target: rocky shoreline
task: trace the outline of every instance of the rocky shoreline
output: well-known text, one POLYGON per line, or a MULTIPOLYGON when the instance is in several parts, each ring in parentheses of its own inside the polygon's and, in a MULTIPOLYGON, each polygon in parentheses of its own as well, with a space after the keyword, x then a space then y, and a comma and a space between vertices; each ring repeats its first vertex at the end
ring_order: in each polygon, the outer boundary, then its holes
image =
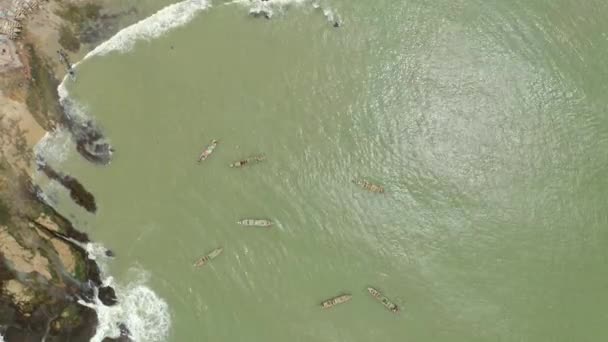
MULTIPOLYGON (((105 305, 116 305, 117 298, 113 288, 103 286, 99 267, 88 255, 83 246, 90 242, 89 237, 75 228, 70 222, 45 201, 42 192, 31 180, 36 167, 51 180, 59 182, 69 191, 73 200, 87 211, 95 214, 97 207, 94 196, 77 180, 54 169, 42 160, 36 160, 32 149, 44 133, 63 128, 69 130, 78 151, 83 158, 95 164, 105 165, 110 162, 113 149, 94 122, 73 117, 60 103, 57 88, 66 71, 65 65, 58 60, 56 52, 60 50, 69 51, 71 59, 79 59, 89 49, 118 30, 118 18, 125 13, 106 13, 102 7, 114 0, 94 0, 85 2, 77 0, 0 0, 1 29, 9 32, 0 32, 0 165, 0 335, 7 341, 89 341, 95 333, 98 322, 97 314, 92 308, 79 304, 78 300, 93 303, 98 299, 105 305)), ((128 327, 120 325, 121 336, 114 339, 107 338, 103 341, 129 341, 128 327)), ((133 9, 125 14, 134 15, 133 9)))

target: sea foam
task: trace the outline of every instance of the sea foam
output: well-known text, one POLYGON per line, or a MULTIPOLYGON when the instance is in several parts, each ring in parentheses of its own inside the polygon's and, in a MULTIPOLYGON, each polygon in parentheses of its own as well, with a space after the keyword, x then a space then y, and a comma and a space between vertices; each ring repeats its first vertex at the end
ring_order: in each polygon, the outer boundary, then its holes
POLYGON ((43 137, 34 147, 34 151, 35 155, 43 157, 45 161, 49 162, 51 164, 59 163, 63 161, 67 158, 70 147, 72 143, 69 131, 65 128, 59 128, 53 131, 45 133, 43 137))
POLYGON ((199 12, 210 7, 210 3, 206 0, 187 0, 167 6, 150 16, 120 31, 114 36, 91 51, 82 59, 85 60, 93 56, 101 56, 113 51, 124 52, 128 51, 133 48, 136 42, 143 40, 150 40, 159 37, 170 30, 186 24, 192 20, 199 12))
POLYGON ((272 17, 276 10, 282 11, 285 8, 291 5, 300 5, 311 2, 313 1, 309 0, 269 0, 265 1, 259 0, 243 0, 241 1, 234 1, 233 3, 244 5, 248 7, 250 13, 263 13, 267 14, 268 18, 272 17))
POLYGON ((138 268, 131 268, 128 272, 131 277, 135 276, 137 278, 125 285, 115 282, 112 277, 108 277, 103 281, 103 286, 112 286, 115 290, 119 304, 112 306, 106 306, 96 297, 94 303, 90 303, 80 300, 79 304, 95 309, 99 322, 95 334, 90 342, 101 342, 105 337, 118 338, 121 334, 120 325, 124 324, 129 332, 129 337, 135 341, 146 341, 153 342, 166 340, 171 324, 168 304, 145 284, 148 278, 147 272, 138 268))
MULTIPOLYGON (((100 342, 106 337, 117 337, 121 335, 120 324, 124 324, 129 331, 131 339, 135 341, 162 341, 166 339, 171 323, 168 304, 145 285, 148 276, 145 271, 138 269, 131 269, 128 274, 137 276, 135 280, 126 284, 115 283, 112 277, 105 277, 104 285, 111 286, 115 289, 119 304, 110 307, 106 306, 96 297, 94 303, 88 303, 82 300, 78 302, 95 310, 98 316, 99 322, 92 342, 100 342)), ((73 66, 75 68, 84 61, 94 56, 102 56, 114 51, 124 53, 132 49, 137 41, 157 38, 174 28, 187 24, 201 11, 211 6, 207 0, 187 0, 165 7, 152 15, 120 31, 115 35, 89 52, 84 58, 73 66)), ((58 162, 64 161, 72 144, 67 128, 60 128, 45 135, 35 148, 36 154, 42 156, 47 160, 58 162)), ((70 97, 66 85, 68 78, 66 74, 58 88, 59 101, 69 119, 86 121, 88 117, 86 108, 70 97)), ((99 264, 102 276, 106 273, 107 267, 105 248, 98 244, 87 244, 86 249, 90 258, 95 260, 99 264)))
MULTIPOLYGON (((130 332, 130 337, 135 341, 162 341, 166 339, 171 325, 171 319, 167 303, 145 285, 148 278, 147 272, 138 268, 129 269, 130 276, 136 275, 136 279, 126 284, 117 283, 111 276, 105 278, 104 285, 114 287, 119 303, 114 306, 106 306, 96 298, 94 303, 78 302, 97 311, 99 322, 95 335, 90 341, 100 342, 106 337, 118 337, 121 333, 119 325, 124 324, 130 332)), ((115 35, 89 52, 84 58, 73 66, 75 68, 84 61, 95 56, 102 56, 111 52, 125 53, 131 50, 138 41, 155 39, 172 29, 182 26, 194 19, 197 14, 211 6, 208 0, 187 0, 164 7, 154 14, 120 31, 115 35)), ((71 143, 67 129, 59 129, 47 134, 35 148, 36 153, 44 156, 46 160, 53 159, 59 162, 65 159, 71 143)), ((66 85, 68 78, 66 74, 58 88, 60 103, 69 117, 73 119, 87 119, 86 108, 70 97, 66 85)), ((259 1, 237 0, 227 4, 243 4, 249 7, 250 11, 265 10, 271 15, 277 9, 281 10, 285 7, 293 4, 316 3, 310 0, 279 0, 259 1)), ((90 258, 98 262, 103 277, 107 269, 107 258, 104 247, 98 244, 90 244, 85 246, 90 258)))
MULTIPOLYGON (((211 6, 207 0, 187 0, 164 7, 154 14, 134 24, 123 29, 85 55, 83 59, 73 65, 74 69, 84 61, 94 56, 102 56, 114 51, 122 53, 130 51, 138 41, 155 39, 159 37, 172 29, 185 25, 190 21, 201 11, 211 6)), ((71 98, 66 86, 69 78, 67 74, 58 87, 59 101, 66 115, 72 120, 77 120, 85 123, 89 118, 86 107, 71 98)), ((37 147, 44 157, 49 157, 64 160, 70 145, 62 144, 51 148, 47 146, 53 144, 54 136, 63 134, 63 132, 47 134, 40 142, 37 147)))

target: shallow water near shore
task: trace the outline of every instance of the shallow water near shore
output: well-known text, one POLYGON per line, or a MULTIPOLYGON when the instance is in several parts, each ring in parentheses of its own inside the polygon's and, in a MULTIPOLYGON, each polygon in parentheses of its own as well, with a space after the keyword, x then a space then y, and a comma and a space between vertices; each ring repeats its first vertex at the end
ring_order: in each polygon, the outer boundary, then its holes
POLYGON ((479 1, 400 2, 351 0, 321 3, 339 14, 344 24, 336 30, 312 3, 278 9, 271 20, 250 18, 246 6, 218 4, 198 14, 191 22, 151 41, 138 42, 132 51, 91 58, 79 66, 77 82, 66 84, 72 97, 87 108, 116 148, 113 162, 107 168, 91 165, 72 152, 60 169, 76 177, 96 196, 99 211, 95 217, 72 205, 62 191, 46 187, 59 207, 96 240, 114 251, 118 257, 105 265, 118 287, 131 296, 123 302, 147 321, 132 319, 130 327, 141 341, 469 341, 550 341, 601 340, 606 338, 608 235, 606 161, 608 138, 605 91, 608 67, 603 59, 608 47, 604 18, 608 12, 605 4, 591 1, 573 8, 565 1, 491 3, 479 1), (366 286, 375 286, 402 308, 400 315, 391 314, 365 292, 366 286), (270 229, 243 228, 235 221, 252 217, 271 218, 276 224, 270 229), (367 193, 350 182, 354 178, 365 178, 386 187, 385 195, 367 193), (265 162, 241 169, 228 168, 229 163, 260 152, 268 156, 265 162), (352 293, 352 301, 326 311, 320 308, 321 301, 341 293, 352 293), (198 270, 191 266, 194 261, 220 245, 225 253, 198 270), (221 141, 213 155, 199 165, 195 159, 212 138, 221 141), (162 310, 170 316, 171 328, 167 331, 162 310), (576 10, 578 20, 560 15, 576 10))

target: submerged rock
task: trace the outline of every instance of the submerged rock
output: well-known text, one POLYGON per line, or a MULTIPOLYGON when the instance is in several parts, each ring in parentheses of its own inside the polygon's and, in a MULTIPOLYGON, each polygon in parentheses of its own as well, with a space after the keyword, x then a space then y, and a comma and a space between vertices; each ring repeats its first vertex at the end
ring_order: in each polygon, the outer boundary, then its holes
POLYGON ((131 336, 130 332, 124 323, 120 323, 122 324, 119 324, 120 336, 116 338, 110 338, 108 337, 104 338, 102 342, 130 342, 134 341, 129 337, 131 336))
POLYGON ((101 131, 92 121, 87 121, 81 124, 74 119, 67 119, 68 126, 76 143, 77 150, 84 158, 93 163, 97 164, 106 165, 110 163, 114 150, 101 131))
POLYGON ((55 170, 49 165, 40 159, 36 162, 39 169, 50 178, 58 182, 70 191, 70 196, 74 201, 74 202, 82 207, 86 210, 92 213, 96 212, 97 208, 94 196, 88 191, 84 187, 81 183, 71 176, 62 174, 61 172, 55 170))
POLYGON ((118 303, 118 299, 117 299, 115 291, 112 287, 106 286, 98 288, 98 297, 101 302, 105 305, 108 306, 112 306, 118 303))

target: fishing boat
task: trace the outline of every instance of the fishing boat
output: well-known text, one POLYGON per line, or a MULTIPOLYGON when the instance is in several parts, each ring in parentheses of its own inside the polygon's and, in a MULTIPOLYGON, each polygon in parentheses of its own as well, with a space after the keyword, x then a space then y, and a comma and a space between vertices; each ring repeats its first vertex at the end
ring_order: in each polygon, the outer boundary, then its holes
POLYGON ((265 160, 266 159, 264 155, 255 155, 257 156, 252 156, 235 162, 231 164, 230 165, 231 168, 240 168, 244 166, 259 163, 265 160))
POLYGON ((206 147, 199 157, 198 162, 201 162, 208 158, 212 153, 216 147, 219 141, 214 139, 213 139, 210 144, 206 147))
POLYGON ((215 249, 208 254, 202 257, 196 261, 193 265, 195 267, 201 267, 205 265, 209 262, 214 259, 218 256, 223 252, 223 248, 220 247, 215 249))
POLYGON ((237 220, 237 224, 245 226, 270 227, 274 223, 270 220, 264 219, 243 219, 238 221, 237 220))
POLYGON ((352 295, 348 294, 344 294, 326 300, 321 303, 321 307, 326 309, 329 308, 333 307, 337 305, 345 303, 351 300, 352 299, 352 295))
POLYGON ((362 179, 353 179, 352 182, 357 185, 366 190, 375 193, 384 193, 384 188, 380 185, 374 184, 366 180, 362 179))
POLYGON ((388 310, 394 313, 398 313, 399 309, 397 305, 389 300, 389 299, 377 290, 371 287, 366 288, 370 294, 376 299, 382 303, 388 310))

